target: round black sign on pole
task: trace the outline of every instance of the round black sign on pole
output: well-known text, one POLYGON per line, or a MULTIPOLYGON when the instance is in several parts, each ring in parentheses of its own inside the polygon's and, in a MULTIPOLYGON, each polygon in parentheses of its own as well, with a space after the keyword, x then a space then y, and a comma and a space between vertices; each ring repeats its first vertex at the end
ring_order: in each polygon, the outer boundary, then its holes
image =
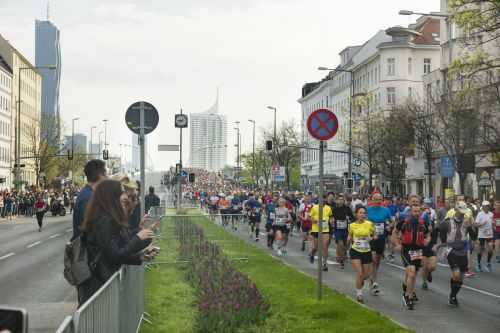
POLYGON ((147 102, 135 102, 127 109, 125 117, 126 124, 129 129, 136 134, 140 134, 140 117, 141 103, 144 110, 144 134, 148 134, 152 132, 157 126, 159 121, 159 116, 158 112, 155 107, 151 104, 147 102))

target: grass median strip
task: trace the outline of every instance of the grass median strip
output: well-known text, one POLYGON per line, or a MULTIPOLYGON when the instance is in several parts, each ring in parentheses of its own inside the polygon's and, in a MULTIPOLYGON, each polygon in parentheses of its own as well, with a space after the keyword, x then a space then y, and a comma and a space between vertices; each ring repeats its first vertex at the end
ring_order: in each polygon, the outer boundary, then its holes
POLYGON ((204 217, 197 217, 193 219, 213 237, 225 240, 218 245, 231 257, 243 257, 248 256, 249 262, 234 262, 239 271, 248 276, 257 286, 270 306, 270 313, 264 324, 243 331, 248 332, 315 332, 408 332, 380 314, 367 308, 360 306, 347 297, 328 288, 324 288, 322 301, 316 301, 316 281, 312 278, 301 273, 293 268, 270 256, 264 251, 248 244, 237 237, 230 234, 204 217))

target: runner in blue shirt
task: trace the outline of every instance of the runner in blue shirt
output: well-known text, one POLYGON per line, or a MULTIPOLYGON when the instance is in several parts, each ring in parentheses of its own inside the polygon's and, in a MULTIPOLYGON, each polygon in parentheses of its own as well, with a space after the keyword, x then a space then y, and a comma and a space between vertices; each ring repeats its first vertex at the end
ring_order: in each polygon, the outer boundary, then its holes
POLYGON ((382 206, 383 198, 379 192, 372 195, 372 205, 367 208, 368 220, 374 224, 377 238, 371 241, 370 243, 373 259, 373 267, 371 279, 371 286, 373 295, 379 295, 380 291, 377 281, 377 274, 380 264, 381 259, 384 255, 387 232, 392 219, 391 213, 389 209, 382 206))
POLYGON ((260 203, 255 197, 253 193, 249 193, 249 198, 246 203, 246 207, 249 211, 250 215, 249 216, 249 220, 251 228, 251 229, 252 234, 255 230, 255 241, 259 241, 260 225, 261 217, 261 213, 262 207, 260 203))
POLYGON ((275 219, 275 211, 276 205, 274 201, 269 201, 265 206, 266 218, 266 222, 265 227, 267 234, 267 245, 269 249, 273 248, 274 237, 273 228, 273 223, 275 219))

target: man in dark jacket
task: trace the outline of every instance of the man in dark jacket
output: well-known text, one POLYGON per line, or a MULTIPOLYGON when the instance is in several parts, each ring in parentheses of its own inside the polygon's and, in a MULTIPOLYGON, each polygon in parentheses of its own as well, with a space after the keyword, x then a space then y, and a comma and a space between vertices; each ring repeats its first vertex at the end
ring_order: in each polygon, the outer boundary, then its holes
POLYGON ((145 198, 145 212, 143 213, 148 213, 150 208, 160 206, 160 199, 154 192, 154 188, 155 187, 151 186, 149 188, 149 193, 145 198))
POLYGON ((76 238, 80 235, 80 227, 82 224, 84 219, 84 215, 87 204, 91 197, 94 189, 100 181, 106 178, 106 172, 105 163, 101 160, 95 159, 91 160, 85 165, 84 170, 87 180, 87 184, 80 192, 76 200, 74 209, 73 214, 73 235, 72 240, 76 238))

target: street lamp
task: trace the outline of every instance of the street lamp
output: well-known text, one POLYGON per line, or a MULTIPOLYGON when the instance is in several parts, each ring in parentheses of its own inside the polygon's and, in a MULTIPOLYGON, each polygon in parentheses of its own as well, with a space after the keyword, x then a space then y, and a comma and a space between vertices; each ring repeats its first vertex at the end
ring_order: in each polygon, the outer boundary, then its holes
POLYGON ((76 185, 74 183, 74 133, 75 121, 79 120, 81 118, 77 117, 72 119, 72 133, 71 152, 71 162, 72 180, 72 186, 76 185))
MULTIPOLYGON (((335 68, 337 69, 331 69, 327 67, 319 66, 318 70, 324 71, 324 70, 336 72, 345 72, 349 73, 350 81, 350 92, 349 115, 349 134, 348 157, 348 179, 352 179, 352 110, 354 95, 354 81, 353 79, 354 71, 350 70, 335 68)), ((351 187, 348 191, 352 191, 351 187)))
POLYGON ((240 170, 240 131, 239 127, 240 121, 235 121, 236 127, 233 129, 237 131, 237 141, 236 145, 237 151, 237 156, 236 160, 237 164, 237 176, 238 182, 239 184, 240 170))
POLYGON ((101 130, 98 134, 99 144, 99 155, 102 149, 102 140, 101 136, 105 133, 102 131, 101 130))
MULTIPOLYGON (((267 106, 267 109, 273 110, 274 112, 274 123, 273 142, 273 164, 275 164, 277 160, 276 152, 277 138, 277 130, 276 128, 277 124, 276 118, 277 120, 277 108, 273 106, 267 106)), ((272 190, 274 191, 275 182, 273 180, 272 183, 272 190)))
POLYGON ((94 129, 98 128, 96 126, 92 126, 91 128, 90 135, 90 152, 91 158, 95 158, 93 156, 93 133, 94 129))
POLYGON ((253 125, 253 131, 252 150, 252 167, 254 182, 256 186, 257 184, 257 179, 255 165, 255 131, 256 121, 251 119, 247 120, 253 125))
POLYGON ((15 187, 18 188, 20 179, 20 167, 21 141, 21 106, 22 102, 21 93, 21 72, 26 70, 30 70, 45 69, 54 70, 58 68, 55 66, 38 66, 34 67, 18 67, 18 78, 17 115, 16 114, 17 119, 15 129, 15 142, 16 140, 15 147, 15 163, 14 167, 15 177, 15 187))

